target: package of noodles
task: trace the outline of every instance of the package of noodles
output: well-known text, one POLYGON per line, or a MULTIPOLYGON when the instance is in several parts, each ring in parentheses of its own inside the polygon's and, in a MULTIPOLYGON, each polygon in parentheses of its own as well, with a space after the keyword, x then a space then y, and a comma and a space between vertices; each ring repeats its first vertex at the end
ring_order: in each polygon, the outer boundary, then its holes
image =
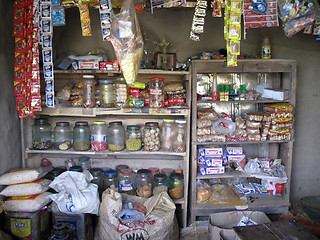
POLYGON ((143 53, 143 45, 144 45, 138 21, 135 10, 133 1, 129 0, 124 0, 120 13, 112 17, 112 22, 110 40, 112 44, 124 77, 128 85, 133 85, 136 79, 141 61, 143 53))

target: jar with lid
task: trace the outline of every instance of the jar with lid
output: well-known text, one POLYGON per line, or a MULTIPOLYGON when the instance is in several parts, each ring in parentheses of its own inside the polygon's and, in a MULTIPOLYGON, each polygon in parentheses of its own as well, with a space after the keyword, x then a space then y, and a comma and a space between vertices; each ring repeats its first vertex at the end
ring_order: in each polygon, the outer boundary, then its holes
POLYGON ((173 173, 170 175, 170 179, 168 183, 169 193, 170 197, 173 199, 179 199, 183 197, 184 195, 184 185, 183 174, 179 173, 173 173))
POLYGON ((129 169, 129 166, 124 164, 120 164, 116 166, 117 173, 119 174, 122 169, 129 169))
POLYGON ((85 151, 90 149, 91 135, 90 126, 89 128, 88 122, 84 121, 77 121, 79 122, 75 122, 75 125, 73 129, 73 145, 75 150, 80 151, 85 151))
POLYGON ((72 130, 71 130, 69 122, 56 122, 56 125, 54 129, 54 145, 56 149, 62 150, 66 150, 70 148, 71 148, 72 138, 72 130))
POLYGON ((80 167, 81 165, 83 169, 83 170, 87 170, 90 171, 90 162, 88 157, 83 157, 78 159, 80 167))
POLYGON ((132 169, 123 169, 120 171, 119 178, 119 192, 121 193, 125 193, 131 195, 135 195, 135 185, 133 171, 132 169))
POLYGON ((111 187, 112 185, 113 187, 114 185, 115 191, 118 191, 118 175, 117 170, 111 169, 107 169, 109 170, 104 171, 104 190, 111 187))
POLYGON ((173 147, 175 138, 174 127, 174 120, 172 119, 163 119, 163 122, 161 132, 161 150, 166 151, 173 151, 173 147))
POLYGON ((100 107, 107 108, 109 108, 114 107, 115 103, 115 93, 114 84, 112 80, 99 80, 100 101, 100 107))
POLYGON ((92 168, 91 167, 90 172, 93 178, 90 182, 98 185, 98 191, 100 195, 103 192, 104 188, 104 181, 103 183, 104 178, 103 169, 101 168, 92 168))
POLYGON ((153 195, 154 195, 161 192, 167 192, 168 190, 167 182, 166 179, 166 175, 161 173, 159 173, 154 175, 153 184, 153 195))
POLYGON ((50 124, 48 123, 48 119, 40 118, 39 119, 35 119, 35 122, 32 127, 32 136, 33 148, 41 150, 48 149, 52 146, 52 128, 50 124))
POLYGON ((160 130, 158 122, 146 122, 143 131, 142 139, 144 146, 144 150, 149 151, 159 151, 160 149, 160 130))
POLYGON ((140 126, 136 125, 129 125, 128 127, 127 125, 126 136, 126 149, 129 151, 137 151, 141 149, 142 145, 142 138, 140 128, 140 126))
POLYGON ((152 167, 148 169, 150 172, 153 178, 155 176, 153 175, 160 173, 159 168, 152 167))
POLYGON ((122 151, 125 147, 125 139, 126 137, 124 128, 121 121, 117 121, 113 122, 110 122, 108 127, 107 130, 108 148, 111 151, 122 151))
POLYGON ((94 151, 100 151, 107 150, 107 129, 106 122, 104 121, 95 121, 97 122, 93 122, 91 126, 91 149, 94 151))
POLYGON ((152 180, 150 171, 147 169, 141 169, 139 170, 138 170, 136 178, 136 192, 137 196, 142 197, 150 197, 152 194, 152 180))
POLYGON ((168 181, 170 178, 170 176, 173 172, 174 174, 174 169, 170 168, 162 168, 161 171, 161 173, 165 174, 167 178, 168 181))
POLYGON ((150 100, 149 106, 152 108, 160 108, 164 106, 164 94, 163 90, 164 80, 163 78, 150 78, 149 87, 149 102, 150 100))
POLYGON ((95 76, 93 75, 84 75, 82 76, 83 86, 83 107, 87 108, 91 108, 95 107, 95 76))
POLYGON ((178 153, 185 152, 186 150, 186 136, 185 138, 186 130, 185 132, 186 120, 181 119, 183 120, 175 120, 175 127, 176 127, 174 136, 173 147, 173 151, 178 153))
POLYGON ((127 102, 128 96, 128 88, 124 78, 118 78, 115 84, 115 103, 117 107, 125 107, 127 102))
POLYGON ((69 171, 79 172, 83 172, 82 166, 76 165, 71 167, 70 167, 69 171))

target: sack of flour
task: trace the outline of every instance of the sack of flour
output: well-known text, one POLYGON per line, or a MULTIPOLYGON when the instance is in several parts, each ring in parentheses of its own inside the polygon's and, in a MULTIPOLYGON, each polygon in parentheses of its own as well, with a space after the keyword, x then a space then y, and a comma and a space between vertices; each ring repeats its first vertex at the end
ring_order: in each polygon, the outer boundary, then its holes
POLYGON ((0 194, 1 195, 8 197, 19 196, 23 196, 39 194, 45 192, 49 189, 49 184, 53 181, 46 179, 40 179, 30 182, 21 183, 17 184, 13 184, 8 186, 1 191, 0 194))

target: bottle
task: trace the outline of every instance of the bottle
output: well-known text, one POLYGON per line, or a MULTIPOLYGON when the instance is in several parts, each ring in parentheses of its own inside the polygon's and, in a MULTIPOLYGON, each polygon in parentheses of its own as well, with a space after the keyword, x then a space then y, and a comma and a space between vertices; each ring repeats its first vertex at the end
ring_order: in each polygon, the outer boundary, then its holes
POLYGON ((161 150, 166 151, 173 151, 173 147, 175 139, 174 128, 174 119, 163 119, 163 120, 160 143, 161 143, 161 150))
POLYGON ((97 122, 93 122, 91 126, 91 149, 94 151, 100 151, 107 150, 107 129, 106 122, 104 121, 95 121, 97 122))
POLYGON ((83 107, 87 108, 91 108, 95 107, 95 76, 93 75, 84 75, 82 76, 83 82, 83 107))
POLYGON ((219 99, 218 92, 217 77, 217 73, 213 73, 213 78, 212 93, 212 101, 218 101, 219 99))
POLYGON ((186 120, 182 119, 183 120, 175 120, 175 134, 173 144, 173 151, 175 152, 179 152, 179 153, 187 151, 186 150, 186 136, 185 138, 186 133, 185 128, 186 124, 186 120))
POLYGON ((269 36, 263 36, 262 50, 262 59, 270 59, 271 57, 271 47, 270 43, 269 36))

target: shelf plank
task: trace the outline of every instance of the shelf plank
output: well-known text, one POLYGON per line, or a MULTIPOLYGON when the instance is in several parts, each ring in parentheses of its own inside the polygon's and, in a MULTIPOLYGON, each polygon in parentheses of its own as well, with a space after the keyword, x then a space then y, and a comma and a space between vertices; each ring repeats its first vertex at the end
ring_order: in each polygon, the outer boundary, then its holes
POLYGON ((230 103, 247 104, 251 104, 268 103, 277 103, 281 102, 285 103, 289 103, 289 100, 279 101, 280 100, 264 99, 260 99, 256 100, 243 100, 225 101, 216 101, 200 100, 196 102, 201 104, 208 103, 230 103))
POLYGON ((211 175, 201 175, 198 173, 196 178, 199 179, 211 179, 220 178, 218 179, 225 178, 229 178, 242 177, 246 178, 244 177, 250 177, 250 175, 243 172, 237 171, 233 171, 235 172, 227 172, 223 174, 211 175))
POLYGON ((205 146, 210 145, 234 145, 251 144, 261 144, 265 143, 269 144, 274 143, 283 143, 294 142, 294 139, 290 140, 276 141, 249 141, 231 142, 192 142, 193 145, 201 145, 205 146))

